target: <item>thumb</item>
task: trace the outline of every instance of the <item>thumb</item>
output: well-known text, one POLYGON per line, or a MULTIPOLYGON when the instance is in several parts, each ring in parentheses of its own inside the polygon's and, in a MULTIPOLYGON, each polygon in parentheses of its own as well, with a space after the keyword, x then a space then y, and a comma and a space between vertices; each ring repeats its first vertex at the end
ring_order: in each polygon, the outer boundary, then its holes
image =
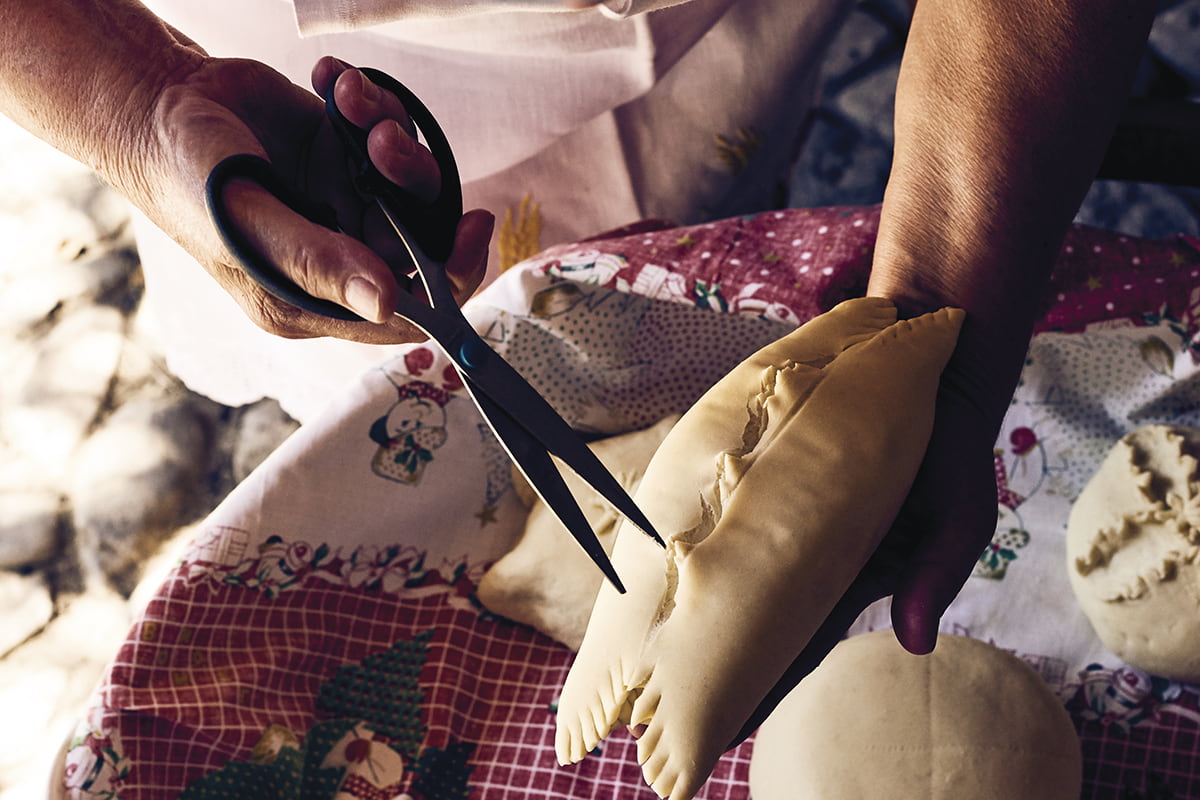
MULTIPOLYGON (((270 274, 286 289, 290 284, 312 298, 329 301, 349 310, 366 321, 380 323, 390 321, 399 288, 387 264, 367 246, 353 237, 336 232, 308 220, 263 188, 248 180, 234 180, 226 187, 222 198, 238 230, 259 257, 259 269, 270 274)), ((271 332, 288 334, 271 328, 279 327, 277 322, 268 319, 255 321, 271 332)), ((263 295, 254 299, 266 312, 276 304, 263 295)), ((295 312, 289 311, 291 326, 299 321, 295 312)), ((320 315, 313 314, 308 327, 315 325, 320 315)), ((251 294, 260 294, 262 290, 251 290, 251 294)))
POLYGON ((956 597, 971 574, 980 554, 994 533, 996 520, 995 481, 981 481, 975 491, 965 492, 952 499, 936 518, 927 519, 928 526, 907 563, 902 580, 893 595, 891 612, 894 630, 901 645, 914 654, 926 654, 934 650, 941 617, 956 597))

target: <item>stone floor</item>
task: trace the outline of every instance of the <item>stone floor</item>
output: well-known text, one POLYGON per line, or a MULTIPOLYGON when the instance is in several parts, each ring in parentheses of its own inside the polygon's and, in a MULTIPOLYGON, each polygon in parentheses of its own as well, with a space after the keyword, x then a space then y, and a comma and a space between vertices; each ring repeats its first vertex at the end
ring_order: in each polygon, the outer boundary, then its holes
POLYGON ((296 426, 270 401, 234 410, 192 394, 171 376, 138 314, 142 281, 124 203, 90 173, 0 117, 0 377, 0 666, 0 702, 10 723, 0 728, 0 799, 44 797, 50 762, 102 670, 126 632, 139 599, 137 584, 153 585, 195 523, 296 426))
MULTIPOLYGON (((8 723, 0 729, 0 800, 42 797, 53 757, 108 659, 121 641, 142 595, 170 565, 193 525, 296 426, 271 402, 229 409, 188 392, 170 373, 139 315, 141 280, 124 204, 87 170, 43 145, 0 117, 0 457, 0 699, 8 723)), ((906 23, 907 0, 862 0, 831 50, 823 102, 794 174, 792 206, 878 203, 891 159, 890 108, 906 23)), ((1092 189, 1079 219, 1134 234, 1156 236, 1182 231, 1200 235, 1200 191, 1104 181, 1092 189)), ((1167 3, 1154 32, 1138 92, 1200 99, 1200 64, 1195 43, 1200 21, 1200 0, 1167 3)))

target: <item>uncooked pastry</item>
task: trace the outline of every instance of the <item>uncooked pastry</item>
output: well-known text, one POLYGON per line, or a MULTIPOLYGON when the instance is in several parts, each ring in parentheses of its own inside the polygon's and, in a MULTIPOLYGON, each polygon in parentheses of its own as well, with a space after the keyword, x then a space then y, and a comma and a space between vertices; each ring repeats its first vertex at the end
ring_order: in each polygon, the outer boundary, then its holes
POLYGON ((566 681, 559 706, 556 748, 560 763, 576 763, 619 724, 647 725, 637 744, 644 779, 661 796, 682 800, 693 797, 741 726, 801 650, 876 548, 906 496, 928 444, 940 375, 955 345, 964 313, 951 308, 899 323, 892 303, 878 298, 860 298, 843 303, 751 356, 709 391, 682 417, 653 458, 635 499, 668 542, 666 553, 641 534, 619 535, 612 559, 629 592, 622 596, 602 585, 582 647, 566 681))
POLYGON ((783 701, 757 731, 750 766, 750 792, 754 800, 1016 800, 1060 800, 1081 796, 1082 755, 1076 731, 1060 700, 1040 676, 1019 658, 982 641, 941 634, 932 655, 917 657, 903 650, 890 629, 857 636, 842 642, 783 701))
POLYGON ((1079 603, 1103 644, 1124 662, 1155 675, 1186 682, 1200 682, 1200 495, 1200 471, 1196 468, 1200 447, 1200 429, 1178 426, 1154 425, 1139 428, 1118 441, 1072 506, 1067 533, 1068 576, 1079 603))
MULTIPOLYGON (((477 598, 493 613, 533 627, 577 652, 603 576, 551 509, 541 502, 516 469, 513 478, 518 492, 530 511, 522 536, 514 548, 498 560, 486 571, 477 588, 477 598)), ((678 418, 675 414, 646 429, 604 439, 588 445, 628 493, 634 493, 650 459, 678 418)), ((611 554, 620 516, 616 510, 569 468, 560 467, 564 480, 606 552, 611 554)))

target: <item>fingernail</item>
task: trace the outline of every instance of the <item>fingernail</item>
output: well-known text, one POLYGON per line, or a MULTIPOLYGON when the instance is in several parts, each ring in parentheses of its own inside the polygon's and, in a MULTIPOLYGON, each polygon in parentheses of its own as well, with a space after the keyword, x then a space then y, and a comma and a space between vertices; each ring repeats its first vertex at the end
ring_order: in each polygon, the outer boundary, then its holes
POLYGON ((350 309, 368 321, 383 322, 386 316, 382 305, 381 294, 378 288, 370 281, 360 276, 354 276, 347 282, 344 293, 346 302, 350 309))
POLYGON ((361 83, 361 90, 363 95, 366 100, 374 104, 378 104, 382 98, 382 93, 381 89, 362 73, 358 72, 359 79, 361 83))
POLYGON ((394 137, 393 146, 399 152, 405 155, 410 155, 415 152, 415 148, 416 142, 398 121, 392 120, 389 123, 393 132, 392 136, 394 137))

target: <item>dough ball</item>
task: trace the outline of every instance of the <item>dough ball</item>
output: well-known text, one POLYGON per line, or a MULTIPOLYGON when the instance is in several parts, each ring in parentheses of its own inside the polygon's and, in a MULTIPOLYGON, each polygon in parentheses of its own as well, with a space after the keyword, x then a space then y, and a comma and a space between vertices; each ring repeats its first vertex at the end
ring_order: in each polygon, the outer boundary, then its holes
POLYGON ((1054 800, 1079 797, 1082 783, 1082 752, 1073 724, 1058 698, 1036 672, 1018 658, 982 641, 942 634, 932 655, 914 657, 898 644, 892 631, 884 630, 845 639, 784 700, 757 732, 750 767, 750 792, 754 800, 1054 800))
POLYGON ((1118 441, 1073 505, 1067 531, 1067 565, 1070 581, 1079 603, 1104 645, 1125 662, 1151 674, 1186 682, 1200 682, 1200 488, 1196 457, 1200 452, 1200 429, 1178 426, 1156 425, 1139 428, 1118 441))
MULTIPOLYGON (((489 568, 477 588, 477 598, 490 612, 530 626, 577 652, 582 640, 603 576, 551 509, 541 502, 519 473, 514 470, 516 488, 525 503, 531 507, 524 531, 514 548, 489 568)), ((675 414, 646 429, 601 440, 589 446, 628 493, 633 495, 653 454, 679 417, 675 414)), ((620 515, 579 476, 560 464, 564 479, 605 550, 611 554, 620 515)))

